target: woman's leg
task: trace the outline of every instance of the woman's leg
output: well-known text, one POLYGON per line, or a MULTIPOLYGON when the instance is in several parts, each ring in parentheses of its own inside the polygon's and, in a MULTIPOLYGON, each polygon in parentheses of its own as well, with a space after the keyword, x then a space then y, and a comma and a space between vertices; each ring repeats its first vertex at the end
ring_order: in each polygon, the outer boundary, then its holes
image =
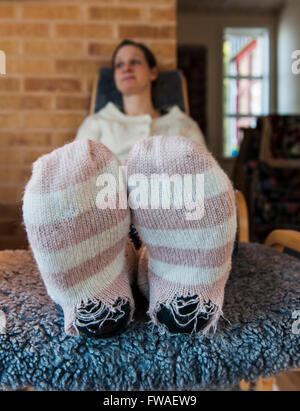
MULTIPOLYGON (((38 159, 33 165, 32 176, 25 189, 23 208, 24 221, 29 241, 35 258, 49 295, 64 310, 65 332, 70 335, 81 333, 102 337, 110 336, 123 330, 133 318, 134 303, 130 285, 136 268, 136 254, 133 246, 128 239, 130 220, 129 208, 119 208, 119 198, 122 193, 118 191, 118 184, 119 172, 119 162, 112 152, 101 143, 88 140, 78 140, 64 146, 38 159), (104 196, 102 176, 109 178, 104 196)), ((123 195, 127 196, 126 185, 123 195)))
MULTIPOLYGON (((215 328, 222 311, 224 289, 231 267, 231 261, 236 231, 236 215, 234 191, 228 178, 207 150, 198 144, 183 137, 169 137, 156 136, 142 140, 135 144, 127 159, 129 202, 132 209, 132 220, 146 248, 141 253, 139 264, 139 283, 144 285, 144 294, 149 297, 149 315, 152 321, 163 332, 179 333, 208 332, 211 327, 215 328), (181 181, 173 198, 173 205, 182 196, 182 206, 169 208, 145 206, 139 208, 140 199, 144 194, 142 189, 137 197, 136 185, 130 185, 132 176, 144 176, 151 187, 151 201, 153 197, 151 182, 163 175, 169 178, 177 175, 177 182, 181 181), (198 176, 203 176, 198 179, 201 194, 201 183, 203 191, 197 203, 185 201, 192 188, 188 186, 184 187, 185 176, 198 176), (192 205, 198 207, 198 214, 191 213, 192 205), (145 277, 149 286, 147 292, 145 277)), ((162 198, 168 190, 166 188, 160 193, 162 198)))

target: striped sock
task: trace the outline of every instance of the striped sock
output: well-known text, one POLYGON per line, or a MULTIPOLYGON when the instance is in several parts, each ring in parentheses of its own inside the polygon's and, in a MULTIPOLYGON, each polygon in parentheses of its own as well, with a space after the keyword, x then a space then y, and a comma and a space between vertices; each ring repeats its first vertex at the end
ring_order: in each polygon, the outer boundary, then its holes
MULTIPOLYGON (((184 137, 174 137, 154 136, 137 142, 129 153, 126 161, 128 177, 129 204, 132 209, 132 222, 136 228, 144 244, 140 252, 138 282, 144 293, 149 299, 149 314, 152 323, 156 324, 163 333, 174 329, 192 333, 201 331, 205 333, 215 329, 222 310, 225 285, 231 268, 231 259, 236 231, 236 213, 234 192, 230 181, 206 148, 184 137), (175 192, 169 209, 162 207, 162 202, 158 208, 145 207, 149 186, 152 200, 156 189, 149 183, 156 180, 153 175, 178 176, 183 185, 175 192), (185 200, 192 188, 184 184, 184 175, 203 175, 202 183, 203 195, 198 198, 199 213, 197 219, 195 214, 191 215, 192 196, 189 201, 185 200), (137 184, 133 184, 135 176, 143 177, 149 184, 148 189, 142 188, 137 184), (165 312, 172 316, 174 326, 170 327, 164 316, 165 312), (174 204, 182 198, 182 207, 175 209, 174 204)), ((162 198, 169 195, 165 185, 160 194, 162 198)))
MULTIPOLYGON (((112 152, 101 143, 90 140, 78 140, 59 148, 37 160, 33 165, 32 175, 25 189, 23 201, 23 218, 31 248, 49 295, 64 310, 65 332, 70 335, 77 335, 82 327, 88 322, 101 328, 109 321, 116 322, 125 316, 124 306, 129 307, 128 322, 133 320, 134 303, 130 286, 137 263, 135 250, 128 237, 130 222, 129 209, 110 208, 100 209, 96 199, 100 190, 97 186, 97 177, 101 174, 107 173, 118 178, 120 164, 112 152)), ((121 192, 111 190, 108 194, 108 200, 112 203, 120 198, 121 192)), ((124 192, 127 197, 126 185, 124 192)))

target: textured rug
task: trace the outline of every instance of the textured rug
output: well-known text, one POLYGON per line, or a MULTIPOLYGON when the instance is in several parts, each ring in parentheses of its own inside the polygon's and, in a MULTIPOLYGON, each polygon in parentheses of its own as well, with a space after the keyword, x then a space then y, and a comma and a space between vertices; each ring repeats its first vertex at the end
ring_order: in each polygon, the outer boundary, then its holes
POLYGON ((225 291, 225 298, 223 310, 225 319, 221 319, 214 337, 178 335, 168 337, 160 335, 155 327, 147 323, 149 319, 146 314, 147 303, 135 287, 134 292, 137 305, 134 323, 120 336, 104 339, 65 336, 63 329, 63 319, 60 310, 48 297, 30 253, 26 251, 0 251, 0 309, 2 313, 2 329, 0 326, 0 389, 18 389, 29 386, 37 390, 174 390, 229 389, 236 386, 242 378, 248 381, 255 381, 259 376, 268 377, 288 369, 300 367, 300 327, 297 323, 297 312, 300 308, 300 261, 293 257, 278 252, 266 246, 252 243, 240 245, 238 256, 233 261, 233 267, 225 291))

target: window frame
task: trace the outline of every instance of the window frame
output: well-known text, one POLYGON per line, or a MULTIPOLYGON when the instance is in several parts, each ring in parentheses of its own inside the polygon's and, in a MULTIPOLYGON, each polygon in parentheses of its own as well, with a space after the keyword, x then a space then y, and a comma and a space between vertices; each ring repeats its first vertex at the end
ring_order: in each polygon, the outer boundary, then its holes
POLYGON ((245 26, 241 27, 237 27, 228 25, 222 27, 222 103, 222 130, 221 134, 222 138, 221 151, 222 149, 221 156, 224 160, 232 160, 236 157, 226 153, 226 147, 224 123, 227 118, 233 118, 237 119, 242 118, 257 118, 269 114, 271 105, 271 58, 271 35, 270 28, 265 26, 255 26, 249 27, 245 26), (261 75, 235 75, 224 73, 224 58, 223 47, 226 34, 245 36, 262 36, 265 43, 264 46, 263 60, 262 65, 263 69, 261 75), (258 80, 262 82, 262 110, 261 114, 256 114, 249 112, 249 114, 238 114, 240 113, 233 114, 225 112, 224 96, 224 80, 245 80, 258 80))

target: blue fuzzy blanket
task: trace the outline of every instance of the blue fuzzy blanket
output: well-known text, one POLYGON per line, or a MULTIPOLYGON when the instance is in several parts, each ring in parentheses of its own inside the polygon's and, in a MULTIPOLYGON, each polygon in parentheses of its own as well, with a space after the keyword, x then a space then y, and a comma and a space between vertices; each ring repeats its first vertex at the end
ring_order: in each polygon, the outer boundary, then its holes
POLYGON ((63 318, 58 308, 48 297, 30 253, 26 251, 0 251, 0 308, 6 315, 6 328, 0 336, 0 389, 15 389, 28 386, 38 390, 177 390, 224 389, 235 386, 242 378, 254 382, 259 376, 268 377, 288 369, 300 367, 300 329, 295 312, 300 309, 300 261, 288 255, 282 254, 263 245, 241 243, 238 255, 234 260, 230 278, 225 289, 224 316, 227 320, 221 318, 215 337, 179 335, 161 336, 153 326, 147 323, 147 303, 135 288, 137 306, 134 323, 120 336, 104 339, 65 336, 63 329, 63 318))

